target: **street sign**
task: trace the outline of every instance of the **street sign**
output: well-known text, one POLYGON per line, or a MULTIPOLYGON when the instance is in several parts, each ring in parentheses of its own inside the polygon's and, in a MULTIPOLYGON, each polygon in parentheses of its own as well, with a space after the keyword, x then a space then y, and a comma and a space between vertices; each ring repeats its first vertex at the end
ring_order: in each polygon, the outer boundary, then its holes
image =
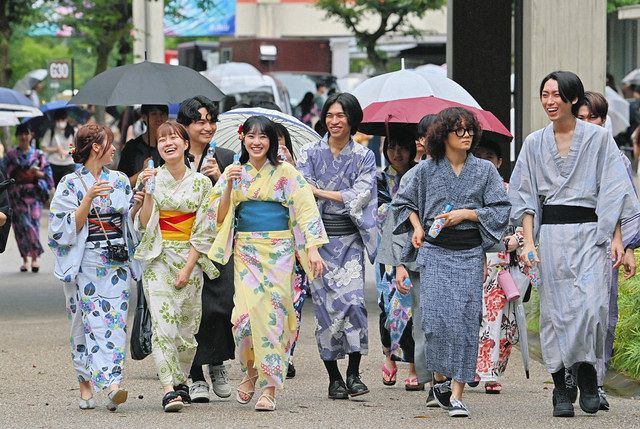
POLYGON ((68 61, 54 61, 49 64, 49 75, 50 79, 59 80, 65 80, 69 78, 70 72, 70 67, 68 61))

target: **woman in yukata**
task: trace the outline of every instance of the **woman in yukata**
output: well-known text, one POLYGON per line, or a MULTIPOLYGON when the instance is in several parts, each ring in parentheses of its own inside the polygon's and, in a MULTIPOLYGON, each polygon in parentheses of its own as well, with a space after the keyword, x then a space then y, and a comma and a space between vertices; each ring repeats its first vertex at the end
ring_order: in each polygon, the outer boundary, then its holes
POLYGON ((137 183, 145 183, 146 189, 142 206, 135 219, 135 227, 143 234, 135 256, 143 265, 143 283, 152 321, 152 347, 159 378, 164 391, 162 405, 165 412, 178 411, 191 400, 186 382, 197 346, 195 335, 199 328, 202 311, 201 294, 204 280, 203 272, 214 279, 220 274, 206 254, 214 237, 207 220, 207 212, 212 184, 209 178, 186 167, 184 155, 189 146, 188 132, 183 125, 170 121, 162 124, 157 130, 158 152, 166 164, 156 169, 147 168, 140 176, 137 183), (148 185, 151 179, 155 186, 148 185))
POLYGON ((18 141, 18 147, 11 149, 1 161, 0 166, 8 179, 15 178, 15 184, 7 189, 9 200, 13 211, 12 222, 14 234, 23 263, 20 267, 20 272, 27 272, 29 260, 31 257, 31 271, 36 274, 39 270, 39 264, 38 259, 44 251, 40 241, 40 219, 44 203, 48 200, 50 191, 54 186, 51 167, 47 161, 43 152, 31 146, 33 135, 27 124, 21 124, 16 127, 15 135, 18 141))
MULTIPOLYGON (((510 227, 506 237, 486 253, 487 265, 487 277, 483 285, 483 310, 479 336, 479 345, 477 365, 477 374, 479 381, 483 381, 486 394, 499 394, 503 388, 499 381, 506 369, 512 346, 518 341, 518 328, 516 322, 516 302, 509 302, 503 290, 498 281, 500 270, 517 270, 521 268, 516 261, 516 251, 522 247, 523 242, 521 229, 515 231, 510 227)), ((501 147, 498 143, 483 137, 479 145, 474 151, 474 155, 478 158, 488 160, 499 170, 503 160, 501 147)), ((509 184, 504 183, 506 190, 509 184)))
POLYGON ((297 254, 307 275, 311 279, 322 274, 325 266, 317 248, 328 241, 310 186, 292 164, 278 160, 278 138, 272 122, 267 117, 251 116, 238 130, 242 145, 239 163, 227 168, 223 176, 214 187, 211 210, 217 233, 215 241, 208 254, 211 259, 219 263, 226 263, 233 253, 235 274, 234 310, 232 316, 233 330, 240 362, 245 375, 237 389, 236 401, 245 404, 252 400, 256 387, 264 389, 255 406, 256 411, 274 411, 276 406, 275 389, 282 386, 286 376, 291 345, 297 329, 297 322, 293 302, 294 268, 297 254))
POLYGON ((584 96, 583 86, 578 76, 571 72, 557 71, 546 76, 539 87, 541 104, 551 123, 526 138, 510 180, 509 196, 513 205, 511 220, 514 225, 522 225, 524 239, 523 260, 527 266, 540 270, 540 337, 544 363, 554 380, 553 415, 559 417, 573 417, 575 412, 565 378, 565 370, 573 369, 580 392, 580 408, 586 413, 597 413, 601 404, 597 382, 596 361, 603 355, 607 324, 611 275, 608 244, 615 269, 622 263, 624 252, 620 223, 622 218, 630 218, 640 212, 640 206, 613 138, 605 128, 575 119, 584 96))
MULTIPOLYGON (((604 345, 604 356, 597 361, 596 367, 598 375, 598 390, 600 398, 600 410, 608 411, 610 407, 606 394, 603 388, 604 380, 613 352, 614 334, 618 319, 618 268, 614 268, 612 272, 609 305, 609 313, 606 338, 604 345)), ((621 229, 623 244, 625 250, 623 261, 625 280, 635 276, 636 266, 634 249, 640 246, 640 216, 635 216, 629 219, 623 219, 621 223, 621 229)), ((601 93, 586 91, 583 100, 577 104, 577 118, 603 127, 607 126, 608 101, 601 93)), ((630 160, 621 150, 619 154, 633 185, 634 174, 630 160)), ((575 380, 566 378, 567 386, 572 386, 573 394, 576 394, 575 380)))
POLYGON ((71 328, 70 342, 73 364, 80 386, 80 409, 93 409, 97 405, 91 391, 109 390, 106 407, 112 412, 127 399, 127 391, 121 388, 126 345, 126 326, 128 309, 130 280, 138 275, 137 264, 133 263, 134 243, 132 235, 132 217, 142 201, 139 196, 134 207, 129 209, 133 193, 126 175, 106 168, 114 157, 113 135, 107 127, 89 123, 78 130, 72 150, 73 160, 83 166, 62 178, 51 203, 49 218, 49 245, 56 257, 54 275, 63 282, 66 306, 71 328), (108 248, 115 248, 120 252, 113 252, 108 248))
MULTIPOLYGON (((378 294, 378 303, 381 310, 379 321, 379 326, 383 352, 386 358, 382 365, 382 374, 383 384, 390 386, 395 385, 396 381, 397 367, 396 361, 409 362, 409 374, 404 382, 406 390, 421 390, 425 387, 419 384, 417 379, 414 362, 414 344, 412 332, 412 304, 410 295, 397 294, 395 264, 386 264, 380 260, 376 267, 376 271, 378 294)), ((391 129, 383 145, 383 154, 388 164, 384 171, 380 172, 377 177, 378 203, 378 227, 381 234, 379 249, 384 246, 393 244, 388 241, 382 241, 385 234, 383 229, 391 200, 396 195, 402 176, 415 165, 416 140, 414 133, 406 129, 391 129)), ((389 232, 388 237, 393 236, 389 232)))
POLYGON ((432 158, 420 163, 407 186, 399 191, 391 206, 396 234, 404 234, 413 227, 412 244, 405 249, 404 262, 416 261, 420 269, 420 302, 422 310, 422 323, 425 333, 425 356, 427 369, 434 372, 433 387, 435 398, 441 407, 447 410, 452 417, 468 417, 468 411, 462 400, 464 384, 475 380, 478 349, 478 336, 482 311, 482 286, 484 278, 485 251, 500 241, 507 226, 510 205, 499 174, 490 162, 476 158, 470 153, 479 141, 481 129, 475 115, 462 108, 447 108, 437 115, 429 142, 429 151, 432 158), (441 232, 435 237, 425 234, 436 221, 444 223, 441 232))

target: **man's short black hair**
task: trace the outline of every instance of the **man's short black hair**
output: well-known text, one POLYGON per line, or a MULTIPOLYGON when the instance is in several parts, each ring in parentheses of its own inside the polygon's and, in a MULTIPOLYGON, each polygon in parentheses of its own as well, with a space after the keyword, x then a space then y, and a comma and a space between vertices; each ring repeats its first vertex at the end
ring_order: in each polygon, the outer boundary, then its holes
POLYGON ((326 118, 328 111, 333 104, 337 103, 341 105, 350 126, 350 135, 355 135, 363 117, 363 111, 356 97, 349 93, 337 93, 330 96, 325 103, 320 116, 320 120, 326 127, 326 118))
POLYGON ((545 76, 540 85, 539 93, 539 97, 542 98, 542 93, 545 85, 548 80, 554 80, 558 83, 558 88, 561 99, 566 103, 572 103, 574 99, 577 99, 577 103, 572 105, 572 112, 575 117, 580 105, 584 97, 585 90, 583 84, 580 79, 575 73, 567 71, 556 71, 545 76))
POLYGON ((201 118, 200 112, 198 110, 205 107, 213 122, 217 122, 218 118, 218 109, 214 102, 204 96, 196 96, 183 101, 180 105, 176 121, 186 127, 195 122, 199 121, 201 118))

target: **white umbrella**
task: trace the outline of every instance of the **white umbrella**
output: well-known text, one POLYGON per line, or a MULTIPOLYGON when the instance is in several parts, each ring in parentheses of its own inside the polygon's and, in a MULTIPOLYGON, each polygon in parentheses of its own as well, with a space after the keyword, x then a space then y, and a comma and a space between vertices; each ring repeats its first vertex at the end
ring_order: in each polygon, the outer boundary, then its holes
POLYGON ((633 70, 625 76, 622 80, 624 84, 636 85, 640 85, 640 68, 633 70))
POLYGON ((37 69, 29 72, 15 84, 13 89, 20 92, 25 94, 30 92, 37 83, 43 81, 47 77, 48 73, 46 69, 37 69))
POLYGON ((20 118, 27 117, 33 117, 42 116, 43 114, 38 108, 31 106, 27 106, 18 104, 14 104, 0 103, 0 112, 8 112, 13 113, 16 117, 20 118))
POLYGON ((295 157, 298 156, 300 148, 306 144, 320 140, 321 136, 311 128, 294 117, 275 110, 260 108, 239 108, 224 112, 219 115, 219 120, 214 138, 219 147, 224 147, 240 154, 240 141, 238 138, 238 127, 244 123, 246 119, 252 116, 263 116, 267 117, 273 121, 281 123, 286 127, 290 134, 295 157))
POLYGON ((225 94, 230 94, 246 92, 262 87, 269 86, 269 82, 258 69, 247 63, 231 62, 217 65, 210 70, 200 72, 215 85, 225 94))
POLYGON ((473 97, 461 86, 454 81, 441 74, 430 71, 404 70, 383 74, 366 80, 354 89, 353 94, 359 101, 363 109, 374 102, 380 102, 411 98, 431 96, 477 108, 482 108, 473 97))
POLYGON ((610 122, 612 134, 615 136, 622 132, 626 131, 630 125, 630 103, 627 101, 614 90, 607 85, 605 88, 605 97, 608 103, 608 115, 610 118, 609 122, 610 122))

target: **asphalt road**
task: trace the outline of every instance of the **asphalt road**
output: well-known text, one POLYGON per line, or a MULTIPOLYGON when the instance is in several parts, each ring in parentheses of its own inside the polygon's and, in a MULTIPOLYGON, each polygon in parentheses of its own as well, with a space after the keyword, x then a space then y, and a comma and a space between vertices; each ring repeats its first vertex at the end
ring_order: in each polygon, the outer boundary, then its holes
MULTIPOLYGON (((495 428, 601 428, 640 427, 640 404, 634 400, 611 396, 612 411, 587 415, 578 410, 574 419, 555 419, 551 417, 551 379, 540 363, 531 362, 531 379, 525 379, 520 355, 516 349, 512 355, 500 395, 486 395, 481 387, 469 389, 464 398, 472 414, 469 419, 453 420, 442 410, 425 408, 425 392, 405 392, 402 381, 407 374, 406 365, 400 365, 397 386, 382 386, 380 368, 382 356, 377 327, 378 313, 370 268, 367 286, 370 335, 370 354, 362 359, 363 379, 372 392, 356 401, 330 401, 326 396, 328 380, 318 354, 313 334, 314 322, 309 300, 304 312, 301 338, 296 350, 297 377, 287 381, 284 390, 278 392, 276 413, 259 413, 232 400, 193 405, 176 414, 164 414, 161 408, 161 389, 151 357, 141 361, 128 360, 125 369, 125 386, 130 392, 129 400, 114 414, 104 408, 105 394, 97 394, 98 408, 92 411, 79 411, 77 403, 78 391, 68 349, 68 328, 60 283, 52 276, 53 258, 48 250, 42 258, 40 273, 18 273, 20 258, 14 241, 11 237, 7 251, 0 255, 0 421, 0 428, 51 428, 84 427, 107 428, 239 428, 243 427, 260 428, 282 427, 289 428, 378 428, 394 426, 408 428, 438 427, 495 428)), ((236 385, 241 378, 238 363, 229 364, 231 381, 236 385)), ((346 371, 346 361, 339 363, 342 371, 346 371)))

